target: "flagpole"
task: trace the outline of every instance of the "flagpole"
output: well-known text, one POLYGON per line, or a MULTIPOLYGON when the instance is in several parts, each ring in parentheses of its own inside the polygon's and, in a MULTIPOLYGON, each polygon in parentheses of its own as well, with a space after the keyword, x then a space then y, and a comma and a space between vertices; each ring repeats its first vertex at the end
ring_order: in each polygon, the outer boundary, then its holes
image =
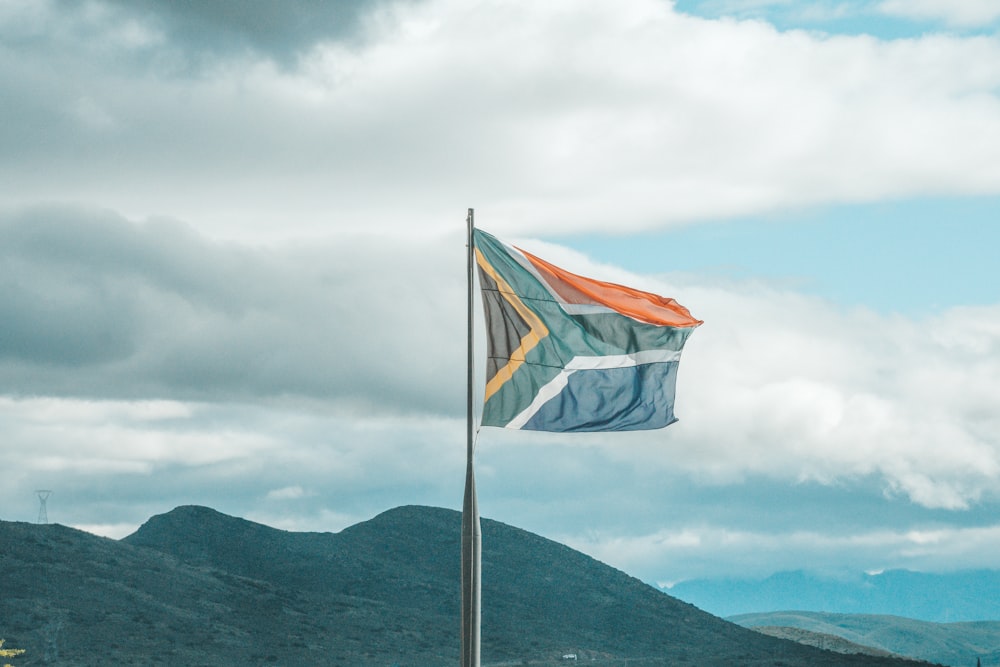
POLYGON ((469 207, 467 217, 467 454, 466 478, 462 517, 462 572, 461 667, 480 667, 481 571, 481 533, 473 465, 474 450, 473 399, 473 330, 474 248, 473 244, 474 212, 469 207))

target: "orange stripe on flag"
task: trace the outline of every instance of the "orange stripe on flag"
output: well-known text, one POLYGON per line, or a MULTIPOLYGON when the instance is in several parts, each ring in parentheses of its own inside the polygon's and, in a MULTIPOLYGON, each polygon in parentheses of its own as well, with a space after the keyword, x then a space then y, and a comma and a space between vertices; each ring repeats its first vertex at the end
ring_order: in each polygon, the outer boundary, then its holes
POLYGON ((562 269, 518 248, 521 253, 530 261, 551 290, 567 303, 580 305, 599 304, 639 321, 651 324, 678 327, 691 327, 701 325, 702 321, 694 318, 686 308, 673 299, 613 283, 601 281, 581 276, 562 269))

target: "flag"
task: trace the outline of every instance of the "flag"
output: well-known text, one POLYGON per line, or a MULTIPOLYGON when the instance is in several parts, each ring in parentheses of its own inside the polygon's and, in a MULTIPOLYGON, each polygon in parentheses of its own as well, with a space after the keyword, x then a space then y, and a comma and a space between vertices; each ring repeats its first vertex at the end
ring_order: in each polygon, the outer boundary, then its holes
POLYGON ((473 236, 487 330, 486 386, 482 424, 517 429, 566 432, 639 430, 662 428, 676 421, 673 410, 678 363, 683 345, 692 331, 702 323, 673 299, 573 274, 476 229, 473 236))

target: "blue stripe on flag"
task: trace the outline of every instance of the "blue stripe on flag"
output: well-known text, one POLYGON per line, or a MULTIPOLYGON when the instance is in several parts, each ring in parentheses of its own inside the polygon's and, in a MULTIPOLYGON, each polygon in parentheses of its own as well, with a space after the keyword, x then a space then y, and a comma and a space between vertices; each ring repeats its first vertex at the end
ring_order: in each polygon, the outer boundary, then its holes
POLYGON ((570 374, 565 388, 541 406, 520 428, 529 430, 568 432, 580 432, 638 430, 662 428, 676 421, 673 411, 678 362, 673 361, 620 368, 579 370, 570 374))

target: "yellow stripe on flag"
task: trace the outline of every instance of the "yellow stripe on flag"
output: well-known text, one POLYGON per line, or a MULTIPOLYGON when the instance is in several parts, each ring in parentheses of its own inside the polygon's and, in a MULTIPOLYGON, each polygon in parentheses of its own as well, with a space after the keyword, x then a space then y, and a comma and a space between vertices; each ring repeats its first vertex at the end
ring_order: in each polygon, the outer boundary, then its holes
POLYGON ((528 308, 518 297, 511 286, 501 277, 489 263, 478 248, 475 249, 477 262, 484 272, 488 275, 497 283, 499 291, 503 298, 510 303, 529 326, 529 331, 521 338, 519 347, 511 353, 511 357, 506 365, 502 367, 486 385, 484 401, 488 399, 500 389, 512 376, 515 371, 525 362, 525 358, 529 351, 539 344, 542 338, 549 334, 549 330, 533 311, 528 308))

